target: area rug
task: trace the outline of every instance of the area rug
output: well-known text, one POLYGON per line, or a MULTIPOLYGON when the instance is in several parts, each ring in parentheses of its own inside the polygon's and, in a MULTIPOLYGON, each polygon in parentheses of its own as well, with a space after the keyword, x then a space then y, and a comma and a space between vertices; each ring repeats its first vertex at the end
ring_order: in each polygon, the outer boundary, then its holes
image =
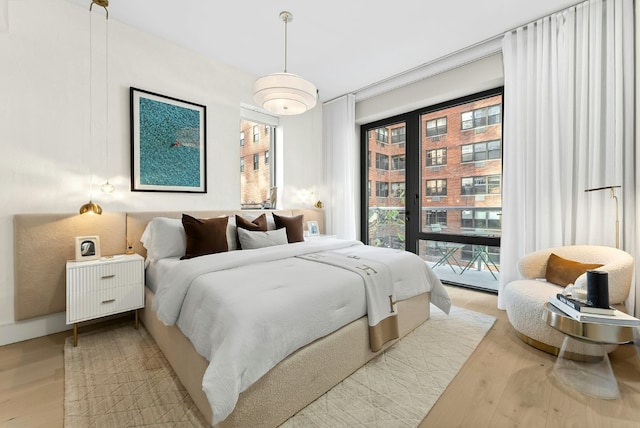
MULTIPOLYGON (((448 316, 432 306, 431 318, 385 352, 374 359, 283 424, 284 428, 313 427, 417 427, 496 320, 494 317, 455 307, 448 316)), ((153 340, 143 327, 136 331, 129 324, 87 332, 79 337, 79 347, 73 347, 72 338, 67 338, 65 345, 65 427, 128 427, 143 426, 166 427, 204 427, 206 423, 153 340)))

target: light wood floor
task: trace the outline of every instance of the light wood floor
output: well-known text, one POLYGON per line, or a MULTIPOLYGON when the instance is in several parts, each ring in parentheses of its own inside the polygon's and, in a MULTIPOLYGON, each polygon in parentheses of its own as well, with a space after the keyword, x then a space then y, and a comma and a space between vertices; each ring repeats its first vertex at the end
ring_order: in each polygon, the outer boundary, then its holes
MULTIPOLYGON (((565 388, 555 382, 551 376, 551 369, 556 358, 523 344, 514 334, 504 312, 496 309, 496 295, 447 286, 454 305, 496 316, 496 323, 424 420, 420 427, 549 427, 640 427, 640 362, 634 345, 623 345, 610 355, 622 395, 620 400, 603 400, 591 398, 565 388)), ((64 332, 45 337, 0 347, 0 427, 63 427, 64 366, 63 357, 64 338, 71 332, 64 332)))

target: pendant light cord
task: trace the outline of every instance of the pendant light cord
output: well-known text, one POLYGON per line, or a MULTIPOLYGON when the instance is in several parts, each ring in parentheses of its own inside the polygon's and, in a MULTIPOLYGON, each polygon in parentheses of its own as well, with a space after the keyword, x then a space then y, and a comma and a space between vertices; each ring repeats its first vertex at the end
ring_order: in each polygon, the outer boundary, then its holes
POLYGON ((285 27, 284 36, 284 72, 287 73, 287 45, 288 47, 287 38, 287 30, 289 18, 286 16, 283 18, 285 27))

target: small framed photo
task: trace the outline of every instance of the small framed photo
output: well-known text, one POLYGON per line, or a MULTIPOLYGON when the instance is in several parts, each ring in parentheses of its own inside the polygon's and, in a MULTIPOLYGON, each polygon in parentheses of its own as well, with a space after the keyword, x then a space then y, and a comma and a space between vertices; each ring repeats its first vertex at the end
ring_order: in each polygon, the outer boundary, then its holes
POLYGON ((101 257, 100 248, 100 241, 99 236, 82 236, 78 237, 75 237, 75 249, 76 261, 83 261, 99 259, 101 257))
POLYGON ((320 234, 318 225, 317 221, 309 221, 308 220, 307 225, 309 236, 316 236, 320 234))

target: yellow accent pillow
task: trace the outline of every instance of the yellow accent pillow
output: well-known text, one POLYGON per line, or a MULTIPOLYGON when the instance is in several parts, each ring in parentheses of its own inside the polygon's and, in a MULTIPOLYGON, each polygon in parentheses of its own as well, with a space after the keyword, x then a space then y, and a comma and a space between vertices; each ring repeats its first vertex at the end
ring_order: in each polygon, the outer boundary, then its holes
POLYGON ((548 258, 545 276, 547 281, 563 287, 574 283, 577 278, 588 270, 598 268, 604 265, 600 264, 591 264, 581 263, 576 261, 565 259, 552 253, 548 258))

